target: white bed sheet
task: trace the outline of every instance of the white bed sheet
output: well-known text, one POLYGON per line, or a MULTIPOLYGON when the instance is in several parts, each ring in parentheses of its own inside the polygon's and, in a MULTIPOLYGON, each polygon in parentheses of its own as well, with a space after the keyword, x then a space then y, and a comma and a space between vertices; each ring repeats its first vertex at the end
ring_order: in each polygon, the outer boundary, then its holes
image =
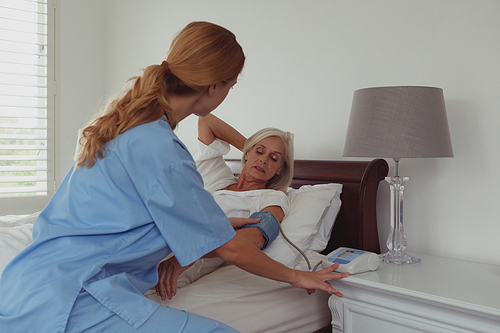
MULTIPOLYGON (((262 332, 271 333, 285 332, 290 333, 302 333, 313 332, 331 324, 331 315, 328 305, 329 293, 319 290, 310 295, 305 290, 294 287, 286 283, 278 282, 250 274, 232 265, 228 265, 220 268, 189 285, 179 289, 173 299, 162 301, 152 289, 146 293, 147 297, 163 305, 191 312, 218 320, 244 333, 262 332)), ((324 257, 319 254, 315 253, 309 255, 311 262, 313 266, 324 257)), ((296 268, 300 269, 308 269, 303 259, 296 268)))

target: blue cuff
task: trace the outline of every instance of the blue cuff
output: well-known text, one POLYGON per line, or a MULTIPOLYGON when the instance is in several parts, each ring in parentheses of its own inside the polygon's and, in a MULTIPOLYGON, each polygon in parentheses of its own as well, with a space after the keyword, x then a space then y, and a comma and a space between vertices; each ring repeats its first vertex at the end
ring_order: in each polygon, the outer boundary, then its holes
POLYGON ((259 229, 262 233, 266 241, 262 249, 264 249, 278 236, 279 232, 279 223, 275 216, 271 212, 266 211, 262 212, 256 212, 251 215, 250 218, 255 219, 260 218, 259 222, 255 224, 247 224, 241 227, 242 229, 252 227, 259 229))

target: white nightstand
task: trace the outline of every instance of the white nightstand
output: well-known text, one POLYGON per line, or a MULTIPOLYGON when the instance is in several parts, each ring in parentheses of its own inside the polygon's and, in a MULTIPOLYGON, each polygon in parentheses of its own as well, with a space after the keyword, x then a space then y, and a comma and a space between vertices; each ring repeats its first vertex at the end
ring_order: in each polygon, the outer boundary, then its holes
POLYGON ((394 266, 381 263, 377 271, 354 275, 344 279, 330 281, 331 285, 343 293, 345 297, 341 298, 332 295, 329 300, 332 317, 333 332, 355 333, 426 332, 485 332, 500 333, 500 266, 488 265, 465 261, 418 254, 411 254, 422 259, 422 263, 404 266, 394 266))

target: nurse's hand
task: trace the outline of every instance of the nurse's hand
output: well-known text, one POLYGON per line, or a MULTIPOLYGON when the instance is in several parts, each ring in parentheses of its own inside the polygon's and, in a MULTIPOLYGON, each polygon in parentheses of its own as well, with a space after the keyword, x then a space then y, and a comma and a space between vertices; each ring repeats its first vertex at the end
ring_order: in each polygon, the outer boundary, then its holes
POLYGON ((174 256, 162 262, 158 265, 158 269, 159 279, 157 284, 155 288, 157 295, 161 297, 162 300, 164 300, 168 297, 169 301, 176 293, 177 289, 177 285, 178 279, 182 272, 189 268, 192 264, 182 267, 174 256))
POLYGON ((238 229, 247 224, 255 224, 259 222, 260 220, 260 218, 256 219, 248 218, 240 218, 230 217, 228 218, 231 224, 234 229, 238 229))

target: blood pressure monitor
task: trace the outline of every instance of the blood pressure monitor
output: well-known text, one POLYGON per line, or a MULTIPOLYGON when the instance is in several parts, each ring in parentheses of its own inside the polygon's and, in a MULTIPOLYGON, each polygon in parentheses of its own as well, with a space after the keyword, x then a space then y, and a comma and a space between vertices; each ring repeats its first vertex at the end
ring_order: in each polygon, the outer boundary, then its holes
POLYGON ((351 274, 355 274, 369 271, 373 271, 377 269, 379 265, 379 258, 377 254, 371 252, 341 247, 340 247, 329 254, 322 262, 323 268, 329 267, 335 263, 339 263, 339 267, 334 271, 341 272, 348 272, 351 274))

